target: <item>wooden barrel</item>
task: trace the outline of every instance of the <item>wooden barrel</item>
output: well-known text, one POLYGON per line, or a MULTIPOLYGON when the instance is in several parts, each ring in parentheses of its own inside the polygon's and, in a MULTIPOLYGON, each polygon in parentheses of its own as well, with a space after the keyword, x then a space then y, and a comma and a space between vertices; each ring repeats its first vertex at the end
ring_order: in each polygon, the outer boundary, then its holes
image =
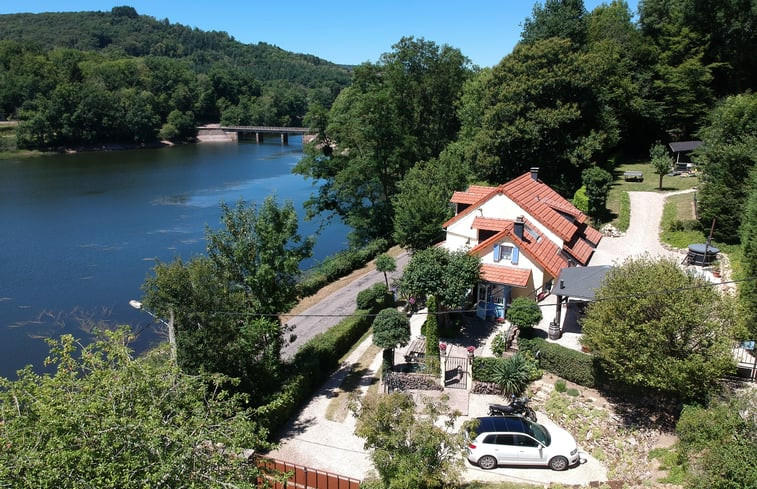
POLYGON ((549 323, 548 334, 549 339, 554 340, 558 340, 561 336, 561 331, 559 325, 554 321, 553 321, 549 323))

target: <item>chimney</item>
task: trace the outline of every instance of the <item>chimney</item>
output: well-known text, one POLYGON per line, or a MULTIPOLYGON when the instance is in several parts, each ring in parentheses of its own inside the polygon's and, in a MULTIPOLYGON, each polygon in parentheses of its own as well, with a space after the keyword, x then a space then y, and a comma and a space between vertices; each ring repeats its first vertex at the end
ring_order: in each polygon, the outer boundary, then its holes
POLYGON ((531 167, 530 171, 531 177, 534 181, 537 181, 538 177, 539 167, 531 167))
POLYGON ((524 236, 524 217, 522 216, 518 216, 515 221, 514 224, 514 232, 517 237, 522 240, 523 240, 524 236))

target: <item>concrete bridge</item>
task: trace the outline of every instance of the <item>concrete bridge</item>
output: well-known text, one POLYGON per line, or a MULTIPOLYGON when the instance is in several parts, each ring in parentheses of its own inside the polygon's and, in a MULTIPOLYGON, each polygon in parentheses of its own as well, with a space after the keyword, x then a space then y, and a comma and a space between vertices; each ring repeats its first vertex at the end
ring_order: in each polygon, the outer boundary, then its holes
POLYGON ((201 141, 237 141, 240 139, 254 138, 257 143, 262 143, 265 137, 272 134, 279 135, 282 145, 288 145, 288 135, 293 134, 304 135, 308 133, 308 128, 300 127, 251 126, 222 126, 219 124, 211 124, 198 127, 198 139, 201 141))

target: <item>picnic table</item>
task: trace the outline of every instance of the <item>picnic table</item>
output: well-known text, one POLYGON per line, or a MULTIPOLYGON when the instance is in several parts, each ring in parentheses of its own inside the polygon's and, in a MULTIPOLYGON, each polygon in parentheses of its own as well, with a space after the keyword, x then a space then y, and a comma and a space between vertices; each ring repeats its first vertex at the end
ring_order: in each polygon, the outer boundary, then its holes
POLYGON ((643 172, 641 171, 624 171, 623 175, 625 180, 628 181, 643 181, 643 172))
POLYGON ((418 337, 410 342, 407 348, 405 358, 408 363, 423 361, 425 357, 426 347, 426 337, 418 337))

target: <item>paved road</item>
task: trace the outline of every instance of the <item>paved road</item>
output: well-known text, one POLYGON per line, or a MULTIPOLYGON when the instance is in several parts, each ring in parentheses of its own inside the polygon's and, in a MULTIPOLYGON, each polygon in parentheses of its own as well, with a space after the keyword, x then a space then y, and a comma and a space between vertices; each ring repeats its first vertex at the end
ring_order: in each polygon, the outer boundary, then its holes
MULTIPOLYGON (((359 292, 378 282, 384 282, 384 273, 374 270, 366 273, 333 293, 326 298, 306 310, 300 316, 285 318, 285 323, 294 328, 288 333, 296 335, 296 340, 282 347, 282 358, 287 359, 291 358, 301 346, 316 335, 325 331, 337 324, 345 317, 355 312, 356 308, 356 298, 359 292)), ((389 282, 401 276, 409 258, 407 252, 403 252, 395 258, 397 268, 395 272, 388 273, 389 282)))

